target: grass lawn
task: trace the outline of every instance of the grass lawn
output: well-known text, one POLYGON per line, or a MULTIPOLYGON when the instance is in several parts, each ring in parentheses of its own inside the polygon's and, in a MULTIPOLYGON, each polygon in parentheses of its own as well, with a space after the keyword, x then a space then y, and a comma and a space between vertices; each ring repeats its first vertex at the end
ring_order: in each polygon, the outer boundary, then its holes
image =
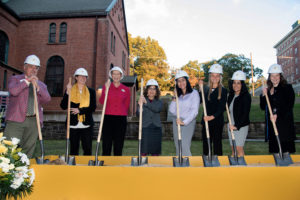
MULTIPOLYGON (((268 143, 256 141, 247 141, 245 145, 245 155, 264 155, 268 154, 268 143)), ((65 154, 65 140, 44 140, 45 152, 46 155, 61 155, 65 154)), ((123 156, 136 156, 138 149, 138 142, 134 140, 126 140, 123 151, 123 156)), ((162 156, 170 156, 175 155, 175 147, 173 141, 163 141, 162 146, 162 156)), ((191 151, 193 156, 197 156, 202 155, 202 141, 192 141, 191 151)), ((229 144, 228 140, 223 139, 223 155, 229 155, 231 150, 229 144)), ((40 156, 40 149, 38 141, 37 146, 35 156, 40 156)), ((296 143, 296 150, 297 150, 296 154, 300 154, 300 143, 296 143)), ((93 155, 95 154, 96 144, 96 140, 93 143, 93 155)), ((100 156, 101 154, 101 146, 100 148, 100 156)), ((80 149, 80 153, 82 156, 82 152, 80 149)))

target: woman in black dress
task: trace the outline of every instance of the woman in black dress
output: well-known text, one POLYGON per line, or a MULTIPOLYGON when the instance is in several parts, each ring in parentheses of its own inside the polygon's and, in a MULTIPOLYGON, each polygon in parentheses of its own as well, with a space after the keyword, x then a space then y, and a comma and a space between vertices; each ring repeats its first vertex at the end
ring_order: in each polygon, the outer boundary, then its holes
POLYGON ((264 95, 267 92, 270 102, 274 118, 273 119, 276 123, 281 144, 282 152, 286 152, 293 153, 295 152, 295 142, 294 144, 295 136, 293 110, 295 99, 295 94, 293 89, 291 85, 287 83, 282 74, 282 70, 281 66, 277 64, 274 64, 270 66, 268 73, 269 75, 267 82, 267 88, 264 88, 261 96, 260 97, 260 105, 261 109, 266 111, 266 128, 268 129, 269 145, 269 153, 279 153, 279 148, 276 139, 269 112, 267 106, 266 99, 264 95))

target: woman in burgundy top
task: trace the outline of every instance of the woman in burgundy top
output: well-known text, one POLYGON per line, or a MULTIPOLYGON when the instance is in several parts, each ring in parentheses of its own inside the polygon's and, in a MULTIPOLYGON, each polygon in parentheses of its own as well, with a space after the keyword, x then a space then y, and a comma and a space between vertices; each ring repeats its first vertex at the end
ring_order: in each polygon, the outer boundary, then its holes
POLYGON ((123 147, 126 130, 127 122, 127 116, 130 103, 130 92, 129 88, 124 85, 120 82, 124 75, 120 67, 114 66, 109 72, 109 76, 112 80, 112 83, 107 82, 103 88, 102 94, 99 101, 103 105, 106 91, 106 88, 110 87, 109 88, 103 126, 103 142, 102 149, 103 147, 102 155, 106 156, 110 156, 112 147, 113 145, 113 151, 115 156, 121 156, 123 147))

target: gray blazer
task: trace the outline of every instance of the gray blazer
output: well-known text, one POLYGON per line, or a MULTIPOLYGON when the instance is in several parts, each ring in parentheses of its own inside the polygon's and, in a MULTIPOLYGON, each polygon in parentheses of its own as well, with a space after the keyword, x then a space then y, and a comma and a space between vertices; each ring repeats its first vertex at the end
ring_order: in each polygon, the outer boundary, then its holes
MULTIPOLYGON (((142 127, 147 127, 152 124, 157 127, 161 127, 160 113, 162 110, 162 102, 163 101, 154 99, 151 103, 147 97, 146 98, 147 104, 143 104, 143 112, 142 127)), ((139 106, 138 104, 137 112, 137 116, 139 116, 139 106)))

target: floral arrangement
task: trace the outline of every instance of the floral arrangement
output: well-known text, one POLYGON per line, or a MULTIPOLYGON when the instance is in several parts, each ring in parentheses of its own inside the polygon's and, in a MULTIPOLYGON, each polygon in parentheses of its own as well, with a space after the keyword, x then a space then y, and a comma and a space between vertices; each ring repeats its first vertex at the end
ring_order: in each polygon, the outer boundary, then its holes
POLYGON ((26 154, 22 153, 20 148, 17 147, 20 140, 16 138, 14 138, 10 141, 3 137, 3 133, 0 133, 0 199, 15 198, 13 199, 22 198, 30 194, 33 190, 33 186, 32 184, 35 178, 35 175, 33 169, 29 169, 30 162, 26 154))

